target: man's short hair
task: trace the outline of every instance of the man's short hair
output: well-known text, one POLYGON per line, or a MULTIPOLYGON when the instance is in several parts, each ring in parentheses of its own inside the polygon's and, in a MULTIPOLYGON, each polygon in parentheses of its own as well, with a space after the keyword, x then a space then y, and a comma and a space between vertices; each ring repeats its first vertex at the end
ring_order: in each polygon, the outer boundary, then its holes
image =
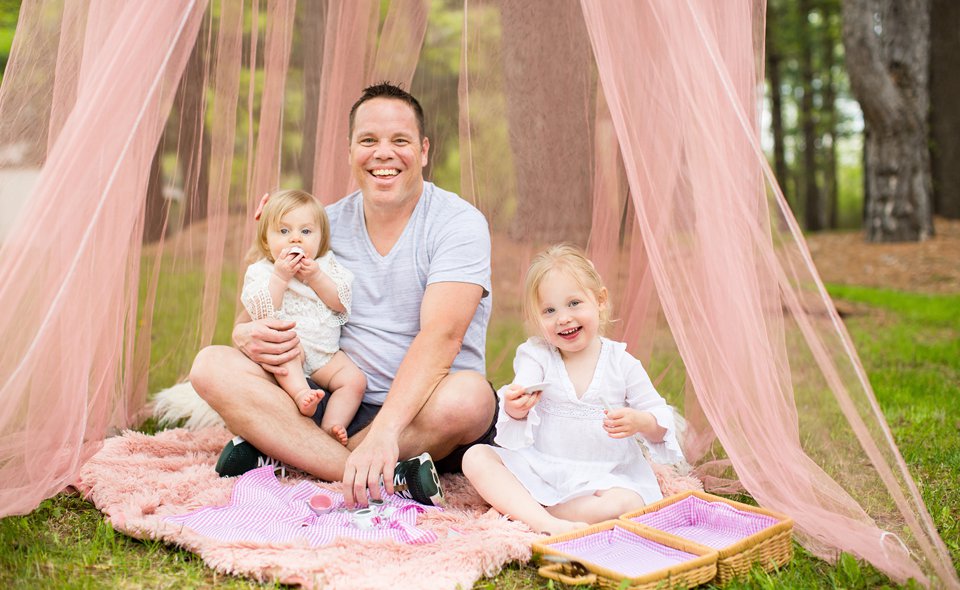
POLYGON ((352 106, 349 115, 349 137, 352 138, 356 112, 362 103, 378 98, 399 100, 409 105, 414 110, 421 142, 425 136, 424 112, 418 100, 412 95, 397 85, 384 81, 365 88, 361 96, 352 106))

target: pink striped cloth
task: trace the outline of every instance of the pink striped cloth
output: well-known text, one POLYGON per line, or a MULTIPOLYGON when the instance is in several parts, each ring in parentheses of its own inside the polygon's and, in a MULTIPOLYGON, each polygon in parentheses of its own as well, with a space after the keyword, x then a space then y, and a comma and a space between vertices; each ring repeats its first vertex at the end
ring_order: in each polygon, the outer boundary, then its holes
POLYGON ((200 534, 224 541, 246 541, 260 543, 273 543, 306 542, 313 546, 326 545, 340 536, 368 540, 392 539, 406 544, 422 544, 437 540, 436 533, 416 528, 417 515, 429 509, 436 509, 396 496, 387 496, 379 510, 392 508, 390 516, 384 515, 370 528, 360 528, 353 523, 353 512, 343 508, 343 494, 323 489, 309 481, 301 481, 292 486, 282 484, 276 479, 272 467, 266 466, 245 473, 239 477, 234 487, 229 505, 215 507, 205 507, 187 514, 169 517, 164 520, 180 524, 200 534), (316 494, 326 495, 334 501, 332 507, 328 512, 318 515, 310 509, 308 502, 316 494))
POLYGON ((668 547, 614 525, 613 528, 567 541, 551 544, 552 548, 562 552, 578 561, 587 562, 619 573, 626 577, 636 577, 699 558, 699 556, 668 547))
POLYGON ((710 502, 692 495, 659 510, 632 518, 631 520, 716 549, 721 549, 776 524, 778 520, 769 516, 740 510, 722 502, 710 502))

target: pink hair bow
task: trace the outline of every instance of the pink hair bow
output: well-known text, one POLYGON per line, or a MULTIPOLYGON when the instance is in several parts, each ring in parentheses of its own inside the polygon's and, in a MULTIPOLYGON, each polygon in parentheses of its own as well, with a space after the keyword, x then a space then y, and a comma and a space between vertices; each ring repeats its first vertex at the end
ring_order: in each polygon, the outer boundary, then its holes
POLYGON ((262 196, 262 197, 256 209, 254 216, 254 220, 259 220, 262 214, 264 207, 268 201, 270 195, 269 191, 262 196))

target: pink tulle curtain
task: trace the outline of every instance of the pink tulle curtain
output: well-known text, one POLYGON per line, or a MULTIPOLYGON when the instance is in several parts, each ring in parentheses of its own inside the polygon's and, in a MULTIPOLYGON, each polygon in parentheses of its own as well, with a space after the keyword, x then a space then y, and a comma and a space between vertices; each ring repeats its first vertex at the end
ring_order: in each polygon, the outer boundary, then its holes
POLYGON ((427 176, 478 206, 490 220, 494 249, 494 309, 488 344, 488 373, 497 385, 509 380, 513 350, 524 337, 520 316, 522 274, 531 256, 546 244, 567 240, 587 248, 613 294, 617 337, 625 340, 688 420, 685 451, 710 490, 746 489, 763 505, 792 515, 805 546, 828 559, 842 549, 870 561, 894 577, 958 587, 957 575, 890 435, 846 332, 828 299, 759 146, 764 8, 763 0, 569 0, 218 1, 26 0, 0 95, 0 297, 5 345, 0 356, 0 514, 24 513, 71 482, 78 468, 114 429, 138 425, 148 393, 184 377, 199 347, 229 340, 246 251, 253 235, 252 210, 263 191, 278 187, 303 187, 328 204, 352 189, 347 163, 347 111, 365 83, 399 81, 422 100, 431 147, 427 176))

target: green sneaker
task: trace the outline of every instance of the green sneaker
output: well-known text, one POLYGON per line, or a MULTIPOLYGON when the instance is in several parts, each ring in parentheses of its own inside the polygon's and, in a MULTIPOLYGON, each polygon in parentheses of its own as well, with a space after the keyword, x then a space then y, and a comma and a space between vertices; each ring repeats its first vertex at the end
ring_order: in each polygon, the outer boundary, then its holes
POLYGON ((430 454, 425 452, 420 456, 397 463, 394 472, 394 489, 396 494, 402 497, 414 500, 424 505, 442 506, 445 501, 438 474, 430 454))
POLYGON ((284 464, 262 453, 251 444, 241 437, 237 436, 227 443, 220 455, 215 467, 216 472, 222 477, 231 477, 241 475, 251 470, 267 465, 273 466, 275 472, 279 469, 281 477, 286 477, 286 469, 284 464))

